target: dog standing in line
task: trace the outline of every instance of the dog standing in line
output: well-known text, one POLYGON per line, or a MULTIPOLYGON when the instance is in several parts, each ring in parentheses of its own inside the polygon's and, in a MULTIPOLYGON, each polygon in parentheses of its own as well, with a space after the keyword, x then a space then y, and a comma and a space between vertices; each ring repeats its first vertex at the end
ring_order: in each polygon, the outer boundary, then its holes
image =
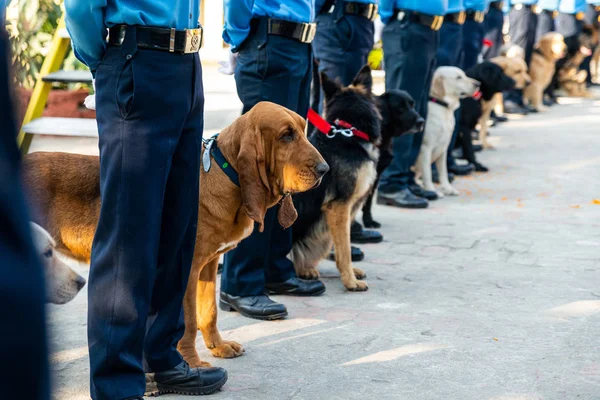
POLYGON ((455 126, 455 119, 454 112, 459 108, 461 99, 472 96, 479 88, 480 83, 468 77, 460 68, 444 66, 437 68, 433 75, 429 98, 427 120, 423 140, 415 166, 416 179, 422 178, 422 185, 425 190, 435 191, 441 199, 444 195, 457 195, 460 193, 449 183, 447 167, 447 152, 455 126), (436 190, 432 177, 432 163, 435 163, 438 171, 440 183, 440 190, 436 190))
POLYGON ((344 87, 337 81, 331 80, 325 73, 321 73, 321 83, 325 96, 325 116, 319 122, 348 128, 333 131, 321 130, 318 124, 313 122, 316 128, 308 139, 322 155, 331 168, 330 172, 324 176, 320 186, 312 190, 294 195, 293 200, 299 216, 293 226, 293 247, 290 255, 298 276, 305 279, 316 279, 320 276, 317 267, 319 262, 330 250, 333 244, 335 252, 335 260, 343 285, 350 291, 366 291, 368 287, 367 283, 359 280, 366 278, 366 274, 362 270, 353 267, 351 259, 350 224, 356 213, 362 206, 374 183, 377 175, 376 168, 379 157, 379 146, 381 142, 381 117, 372 91, 372 79, 370 67, 365 66, 359 72, 350 86, 344 87))
POLYGON ((550 85, 555 72, 556 62, 565 56, 567 48, 562 35, 556 32, 549 32, 542 36, 539 41, 535 46, 529 66, 529 74, 531 78, 531 83, 523 89, 523 98, 525 105, 531 104, 536 110, 541 111, 545 110, 543 103, 544 90, 550 85))

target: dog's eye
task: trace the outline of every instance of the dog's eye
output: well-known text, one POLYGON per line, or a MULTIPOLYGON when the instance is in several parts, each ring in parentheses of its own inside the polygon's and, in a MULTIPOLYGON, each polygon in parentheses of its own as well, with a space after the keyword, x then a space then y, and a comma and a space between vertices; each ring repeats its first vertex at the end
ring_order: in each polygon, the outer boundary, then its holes
POLYGON ((457 80, 458 80, 462 79, 462 76, 457 76, 457 80))
POLYGON ((287 129, 280 138, 281 141, 288 142, 292 142, 294 139, 295 134, 294 130, 290 129, 287 129))
POLYGON ((47 258, 51 258, 53 254, 53 250, 51 249, 47 249, 43 254, 44 257, 47 258))

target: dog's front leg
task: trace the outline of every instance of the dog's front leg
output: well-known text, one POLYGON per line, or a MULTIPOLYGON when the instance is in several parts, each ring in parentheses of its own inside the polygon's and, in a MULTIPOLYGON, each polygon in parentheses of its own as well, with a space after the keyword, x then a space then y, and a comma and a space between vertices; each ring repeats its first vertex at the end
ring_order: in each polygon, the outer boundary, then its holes
POLYGON ((444 195, 458 195, 459 193, 451 184, 448 179, 447 162, 447 151, 443 151, 445 152, 436 160, 436 166, 438 171, 440 183, 440 189, 444 195))
POLYGON ((416 166, 421 176, 423 187, 425 190, 432 191, 436 191, 433 181, 432 170, 431 163, 432 165, 432 153, 431 149, 426 146, 422 145, 420 153, 416 162, 416 166))
POLYGON ((201 271, 199 277, 196 281, 197 287, 197 296, 196 300, 197 306, 197 323, 196 328, 201 330, 206 347, 210 350, 213 356, 221 358, 234 358, 242 355, 245 351, 242 345, 233 341, 224 341, 221 337, 217 327, 216 285, 216 281, 219 257, 217 256, 208 262, 206 266, 201 271))
POLYGON ((483 148, 489 149, 494 147, 487 141, 488 134, 488 124, 491 114, 492 109, 493 111, 494 105, 490 105, 488 109, 483 112, 479 122, 480 124, 479 138, 483 148))
POLYGON ((366 282, 360 282, 357 278, 361 279, 367 276, 362 270, 353 267, 351 260, 350 231, 350 219, 351 213, 350 206, 346 203, 337 202, 329 205, 326 211, 327 224, 334 243, 334 247, 336 256, 336 265, 340 273, 342 282, 349 291, 364 291, 368 290, 368 286, 366 282))

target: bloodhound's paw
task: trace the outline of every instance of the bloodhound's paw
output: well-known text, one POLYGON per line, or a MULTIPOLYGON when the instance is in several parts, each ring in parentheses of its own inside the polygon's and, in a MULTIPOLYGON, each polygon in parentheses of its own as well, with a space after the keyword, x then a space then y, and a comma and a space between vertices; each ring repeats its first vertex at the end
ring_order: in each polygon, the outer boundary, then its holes
POLYGON ((368 285, 366 282, 357 281, 347 284, 345 284, 345 286, 348 291, 355 292, 363 292, 368 290, 368 285))
POLYGON ((354 274, 356 278, 357 279, 361 280, 367 277, 366 273, 362 270, 358 268, 354 267, 353 268, 354 274))
POLYGON ((211 349, 210 350, 213 356, 220 358, 233 358, 241 356, 245 351, 242 345, 236 342, 232 341, 223 341, 221 344, 211 349))
POLYGON ((299 278, 307 280, 315 280, 319 279, 320 275, 319 271, 315 268, 305 268, 300 271, 299 270, 297 274, 299 278))

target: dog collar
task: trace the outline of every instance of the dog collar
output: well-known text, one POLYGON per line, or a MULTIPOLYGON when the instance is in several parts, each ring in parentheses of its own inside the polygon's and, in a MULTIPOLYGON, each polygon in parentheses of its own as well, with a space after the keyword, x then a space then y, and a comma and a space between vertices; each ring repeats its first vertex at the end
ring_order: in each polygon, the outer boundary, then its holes
POLYGON ((218 147, 217 142, 218 133, 209 139, 203 139, 206 148, 203 154, 203 167, 205 172, 209 172, 211 165, 211 156, 216 162, 222 170, 236 186, 240 187, 239 179, 238 174, 232 166, 231 166, 218 147))
POLYGON ((434 103, 438 104, 445 108, 448 108, 449 106, 450 105, 446 102, 440 99, 436 98, 432 96, 429 96, 429 101, 433 102, 434 103))
POLYGON ((473 94, 472 98, 476 100, 480 100, 482 97, 482 92, 479 90, 478 90, 473 94))
POLYGON ((326 136, 331 139, 335 137, 337 133, 339 133, 347 137, 355 136, 364 140, 369 141, 369 135, 366 133, 357 129, 347 122, 339 119, 334 120, 334 125, 330 124, 311 108, 309 108, 307 117, 309 122, 313 124, 318 130, 326 136))

